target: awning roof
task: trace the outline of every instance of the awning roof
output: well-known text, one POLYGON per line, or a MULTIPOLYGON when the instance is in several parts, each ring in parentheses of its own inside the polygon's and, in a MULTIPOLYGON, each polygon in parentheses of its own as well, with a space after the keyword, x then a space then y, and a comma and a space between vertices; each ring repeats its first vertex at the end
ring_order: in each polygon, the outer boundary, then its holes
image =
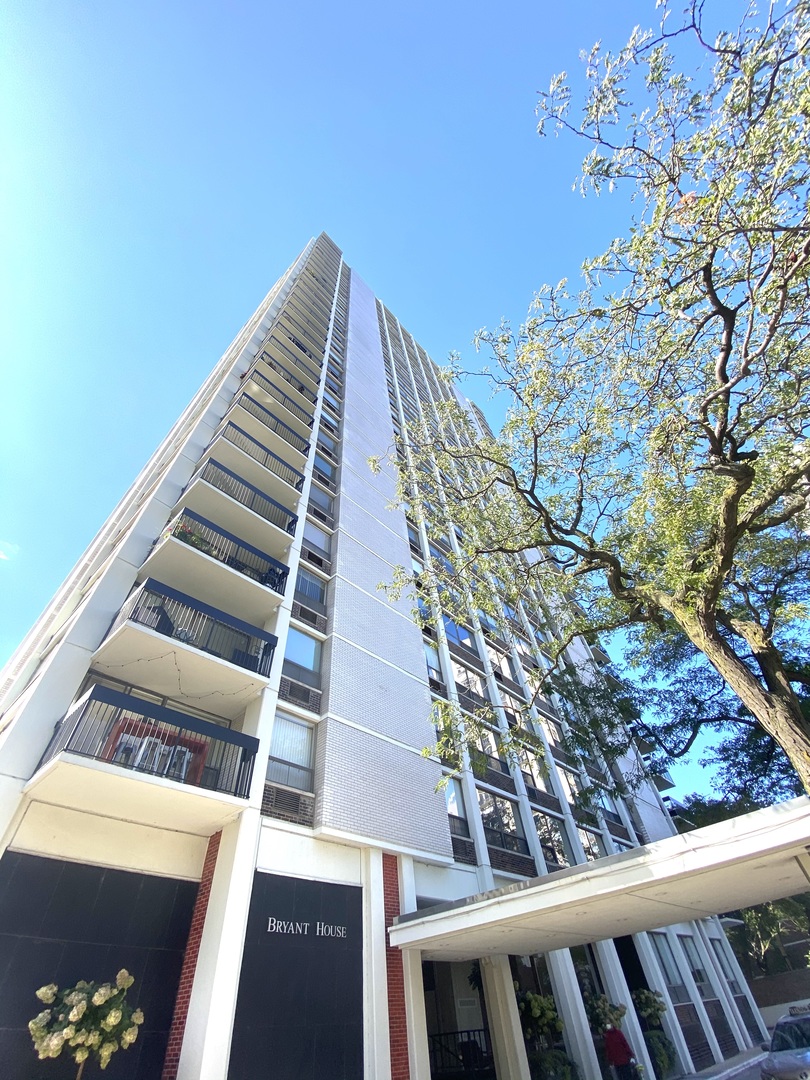
POLYGON ((388 932, 393 946, 421 949, 426 958, 449 961, 473 959, 489 954, 533 954, 688 921, 810 890, 810 799, 803 797, 646 846, 479 895, 400 916, 388 932))

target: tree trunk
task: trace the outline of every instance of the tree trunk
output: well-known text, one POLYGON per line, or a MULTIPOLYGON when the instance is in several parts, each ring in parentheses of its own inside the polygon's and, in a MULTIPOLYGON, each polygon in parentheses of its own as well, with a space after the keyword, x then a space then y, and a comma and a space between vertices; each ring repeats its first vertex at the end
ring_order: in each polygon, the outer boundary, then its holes
POLYGON ((668 604, 667 608, 695 646, 702 652, 762 727, 784 751, 793 766, 806 793, 810 794, 810 724, 803 714, 799 701, 784 673, 775 650, 770 649, 757 657, 768 684, 767 689, 718 632, 710 615, 668 604))
POLYGON ((86 1059, 79 1064, 78 1071, 76 1075, 76 1080, 81 1080, 82 1075, 87 1061, 89 1059, 86 1059))

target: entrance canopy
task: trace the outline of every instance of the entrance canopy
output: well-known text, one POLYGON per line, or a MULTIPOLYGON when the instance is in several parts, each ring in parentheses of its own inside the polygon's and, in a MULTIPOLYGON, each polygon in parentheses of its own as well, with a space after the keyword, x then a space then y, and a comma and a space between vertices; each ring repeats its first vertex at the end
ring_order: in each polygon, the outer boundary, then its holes
POLYGON ((489 954, 533 954, 652 929, 777 899, 810 889, 810 799, 803 797, 670 838, 633 850, 488 892, 400 916, 389 930, 390 942, 397 947, 421 949, 427 959, 454 961, 474 959, 489 954))

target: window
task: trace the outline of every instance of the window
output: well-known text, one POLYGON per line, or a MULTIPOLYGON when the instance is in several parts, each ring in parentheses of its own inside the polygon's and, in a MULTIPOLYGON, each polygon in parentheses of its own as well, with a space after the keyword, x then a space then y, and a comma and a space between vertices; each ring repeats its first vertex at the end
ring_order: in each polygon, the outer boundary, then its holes
POLYGON ((519 760, 522 769, 532 787, 540 791, 551 793, 548 778, 548 771, 544 763, 530 750, 524 748, 519 751, 519 760))
POLYGON ((516 804, 508 799, 493 795, 479 789, 477 793, 483 827, 488 845, 528 855, 528 845, 525 839, 516 804))
POLYGON ((307 520, 304 526, 303 539, 307 542, 309 546, 322 553, 328 556, 330 554, 331 542, 331 535, 322 529, 307 520))
POLYGON ((435 680, 440 683, 444 682, 442 674, 438 651, 434 645, 428 642, 423 642, 428 674, 428 677, 435 680))
POLYGON ((317 688, 320 684, 321 642, 298 630, 291 627, 288 633, 286 650, 283 666, 283 672, 291 678, 317 688))
POLYGON ((336 475, 336 467, 332 464, 326 461, 320 454, 316 453, 314 459, 314 465, 316 469, 326 477, 329 481, 333 482, 336 475))
POLYGON ((454 680, 458 691, 461 704, 470 707, 489 704, 486 683, 484 677, 453 660, 452 665, 454 680))
POLYGON ((445 795, 451 835, 469 838, 470 834, 461 784, 456 778, 450 778, 445 787, 445 795))
POLYGON ((715 995, 704 967, 694 938, 686 935, 677 935, 686 956, 692 976, 696 984, 701 998, 714 998, 715 995))
POLYGON ((319 430, 317 438, 317 445, 333 456, 336 456, 337 452, 337 444, 335 440, 328 435, 323 430, 319 430))
POLYGON ((723 942, 713 937, 710 942, 720 969, 727 981, 732 994, 737 995, 741 993, 740 987, 734 975, 732 967, 727 955, 723 947, 723 942))
POLYGON ((687 989, 683 984, 677 964, 668 937, 662 932, 652 932, 648 935, 652 942, 671 997, 674 1003, 684 1003, 690 1001, 687 989))
POLYGON ((595 861, 604 857, 606 853, 601 835, 590 830, 578 827, 577 831, 584 850, 586 860, 591 861, 595 861))
POLYGON ((545 861, 549 864, 564 867, 569 865, 568 847, 562 822, 548 815, 534 811, 533 816, 545 861))
POLYGON ((555 720, 540 714, 535 722, 535 728, 540 727, 545 734, 551 746, 560 746, 563 741, 563 730, 561 725, 555 720))
POLYGON ((564 795, 570 803, 576 805, 582 786, 581 782, 578 776, 570 770, 566 769, 562 767, 558 767, 558 774, 560 778, 564 795))
POLYGON ((313 503, 331 515, 333 513, 334 503, 333 497, 324 491, 315 484, 311 484, 309 498, 311 503, 313 503))
POLYGON ((326 583, 315 575, 302 568, 298 572, 296 581, 295 592, 297 596, 301 597, 302 601, 315 607, 321 611, 325 611, 326 583))
POLYGON ((275 783, 305 791, 313 791, 312 772, 314 741, 314 728, 309 724, 278 714, 275 719, 272 734, 270 755, 267 771, 267 781, 275 783))
POLYGON ((472 631, 465 626, 458 624, 448 616, 444 614, 443 619, 445 631, 449 643, 458 645, 474 652, 478 655, 478 652, 472 631))

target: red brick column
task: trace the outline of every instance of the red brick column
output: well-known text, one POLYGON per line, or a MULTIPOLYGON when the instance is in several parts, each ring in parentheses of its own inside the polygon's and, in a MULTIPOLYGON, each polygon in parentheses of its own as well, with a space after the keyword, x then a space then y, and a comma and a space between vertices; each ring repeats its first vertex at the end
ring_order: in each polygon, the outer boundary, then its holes
MULTIPOLYGON (((392 1080, 410 1080, 402 954, 400 950, 386 943, 386 956, 390 1051, 392 1080)), ((398 865, 396 856, 383 853, 383 880, 384 908, 386 932, 400 911, 398 865)))
POLYGON ((192 918, 188 941, 186 947, 161 1080, 176 1080, 190 999, 202 934, 205 922, 210 893, 222 833, 216 833, 210 837, 192 918))

